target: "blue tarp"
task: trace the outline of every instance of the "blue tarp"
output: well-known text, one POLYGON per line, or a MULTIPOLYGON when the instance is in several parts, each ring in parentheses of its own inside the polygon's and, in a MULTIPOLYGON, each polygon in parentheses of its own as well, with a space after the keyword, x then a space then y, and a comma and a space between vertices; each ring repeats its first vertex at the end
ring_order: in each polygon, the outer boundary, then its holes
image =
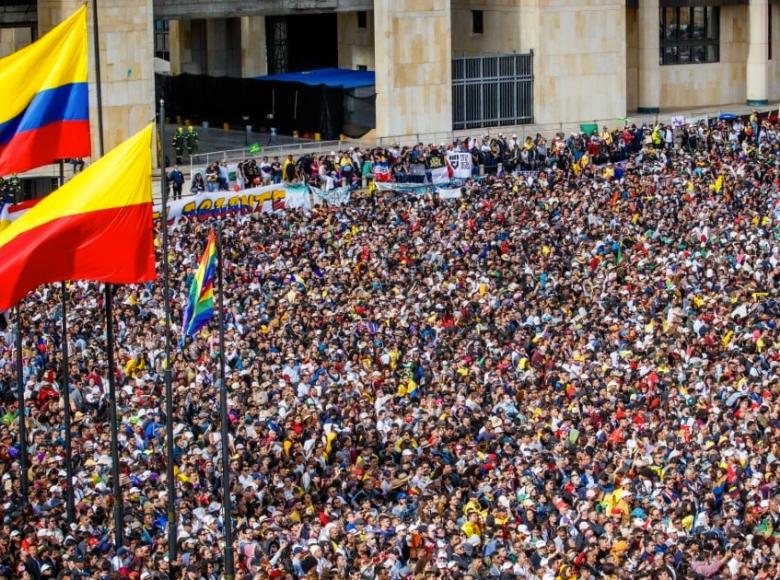
POLYGON ((257 80, 268 81, 296 82, 314 86, 323 85, 336 88, 352 89, 373 86, 375 85, 375 73, 371 71, 364 71, 335 68, 326 68, 317 70, 285 73, 256 77, 257 80))

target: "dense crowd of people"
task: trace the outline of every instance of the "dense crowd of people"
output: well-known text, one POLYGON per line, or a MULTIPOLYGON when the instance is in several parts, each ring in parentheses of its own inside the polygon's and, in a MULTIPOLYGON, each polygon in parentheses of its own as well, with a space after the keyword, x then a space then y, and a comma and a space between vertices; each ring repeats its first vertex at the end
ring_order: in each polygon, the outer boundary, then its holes
POLYGON ((305 154, 295 159, 293 155, 250 158, 237 164, 233 180, 227 161, 213 162, 192 176, 191 193, 231 190, 231 180, 244 188, 275 183, 305 183, 326 190, 341 186, 361 187, 374 179, 405 184, 430 184, 437 181, 436 171, 447 167, 449 154, 456 152, 469 154, 472 177, 498 176, 543 170, 550 171, 577 172, 587 164, 622 163, 649 144, 655 148, 695 150, 727 143, 741 142, 759 132, 759 117, 754 114, 744 120, 738 118, 732 122, 711 126, 707 122, 676 127, 660 124, 651 127, 632 125, 612 130, 605 127, 593 129, 590 133, 557 134, 548 139, 540 134, 522 139, 515 134, 456 139, 453 143, 427 144, 421 143, 411 146, 352 148, 348 150, 326 154, 305 154))
MULTIPOLYGON (((778 333, 780 128, 755 119, 670 129, 647 127, 519 142, 501 137, 451 145, 476 150, 484 177, 464 182, 459 200, 443 200, 429 193, 361 192, 345 206, 224 218, 226 346, 235 560, 242 580, 274 578, 525 578, 545 580, 583 578, 780 578, 780 337, 778 333)), ((30 468, 20 473, 12 327, 0 336, 0 576, 8 578, 221 578, 224 561, 218 401, 216 321, 192 339, 178 339, 173 360, 175 456, 165 457, 162 283, 116 288, 116 317, 121 499, 111 495, 103 288, 89 282, 69 284, 70 386, 61 384, 59 289, 45 286, 27 298, 21 307, 30 468), (62 390, 69 387, 73 419, 76 522, 66 523, 62 390), (178 556, 167 556, 166 461, 174 461, 177 498, 178 556), (119 499, 125 507, 125 546, 113 544, 112 506, 119 499), (29 503, 20 495, 20 478, 30 481, 29 503)), ((183 221, 171 233, 173 325, 180 324, 190 283, 211 222, 183 221)), ((439 144, 366 153, 385 156, 398 176, 415 154, 424 161, 441 152, 439 144)))

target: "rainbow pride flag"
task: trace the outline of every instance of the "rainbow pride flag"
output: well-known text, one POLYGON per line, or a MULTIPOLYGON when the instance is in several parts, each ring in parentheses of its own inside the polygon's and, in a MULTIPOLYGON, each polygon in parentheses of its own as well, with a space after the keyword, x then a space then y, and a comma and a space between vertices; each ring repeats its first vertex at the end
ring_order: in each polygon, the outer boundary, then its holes
POLYGON ((191 285, 188 303, 184 316, 182 332, 187 336, 193 336, 210 321, 214 313, 214 297, 213 290, 216 271, 216 238, 213 230, 209 236, 208 241, 191 285))
POLYGON ((86 5, 35 42, 0 60, 0 166, 0 176, 21 172, 54 162, 59 159, 85 157, 91 154, 89 119, 86 5))

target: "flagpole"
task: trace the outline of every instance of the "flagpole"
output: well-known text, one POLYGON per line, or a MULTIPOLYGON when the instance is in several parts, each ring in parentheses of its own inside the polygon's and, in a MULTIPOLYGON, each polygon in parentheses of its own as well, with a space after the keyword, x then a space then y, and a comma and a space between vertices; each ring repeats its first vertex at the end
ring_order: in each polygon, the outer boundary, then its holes
MULTIPOLYGON (((74 493, 72 485, 73 479, 72 447, 71 430, 71 416, 69 386, 70 387, 67 315, 67 307, 68 293, 66 283, 62 280, 61 290, 62 342, 61 346, 62 364, 62 384, 61 389, 63 398, 64 414, 66 476, 67 480, 66 493, 66 514, 68 526, 75 522, 75 508, 74 493)), ((62 187, 64 183, 64 161, 59 159, 59 179, 58 186, 62 187)))
POLYGON ((226 384, 225 355, 224 321, 223 282, 222 231, 221 220, 217 219, 217 241, 219 326, 219 341, 220 355, 219 359, 220 385, 220 412, 221 434, 223 505, 223 509, 225 553, 225 580, 234 580, 234 569, 232 541, 232 510, 230 494, 230 465, 228 437, 227 388, 226 384))
POLYGON ((100 56, 99 23, 98 15, 97 0, 92 0, 93 39, 94 51, 95 74, 96 102, 97 106, 99 157, 102 157, 104 153, 104 142, 103 119, 100 56))
POLYGON ((21 309, 18 304, 15 309, 16 311, 16 361, 17 391, 19 418, 20 476, 20 490, 24 504, 28 505, 28 461, 26 420, 23 370, 21 316, 21 309))
POLYGON ((67 307, 68 293, 65 281, 61 281, 61 290, 62 342, 61 346, 62 358, 62 391, 64 411, 65 451, 65 458, 67 485, 66 490, 66 512, 68 525, 75 523, 75 504, 74 500, 73 477, 71 419, 70 399, 69 390, 70 385, 69 372, 69 361, 67 325, 67 307))
MULTIPOLYGON (((111 436, 111 451, 112 465, 111 470, 114 519, 115 550, 122 546, 124 533, 123 522, 123 499, 119 482, 119 468, 118 435, 114 355, 115 349, 113 327, 113 286, 107 282, 104 286, 105 296, 105 307, 109 396, 109 416, 111 436)), ((104 155, 104 140, 100 52, 99 25, 97 0, 92 0, 93 37, 95 72, 95 81, 98 127, 98 159, 104 155)))
POLYGON ((173 562, 176 558, 177 548, 177 530, 175 506, 176 502, 174 476, 174 450, 173 417, 174 407, 172 387, 172 362, 171 325, 169 265, 168 261, 169 251, 169 239, 167 227, 167 218, 168 190, 165 159, 165 109, 164 100, 160 99, 159 121, 162 155, 160 176, 161 180, 161 199, 162 203, 161 220, 163 267, 163 277, 165 324, 164 336, 165 340, 165 361, 164 376, 166 407, 166 453, 168 458, 166 467, 168 526, 168 545, 169 561, 173 562))
POLYGON ((124 532, 123 521, 123 499, 120 486, 117 417, 114 353, 113 310, 113 287, 109 284, 105 284, 105 304, 107 344, 108 377, 109 393, 109 417, 111 436, 111 470, 114 519, 115 527, 115 550, 123 545, 123 536, 124 532))

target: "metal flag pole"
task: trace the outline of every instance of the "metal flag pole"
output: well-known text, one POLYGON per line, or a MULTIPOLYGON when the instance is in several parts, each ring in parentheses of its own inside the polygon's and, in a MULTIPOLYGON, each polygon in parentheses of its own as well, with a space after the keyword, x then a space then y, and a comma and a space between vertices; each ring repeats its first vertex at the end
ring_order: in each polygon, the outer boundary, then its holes
POLYGON ((25 505, 29 503, 28 490, 28 461, 26 420, 23 369, 22 344, 22 331, 21 310, 18 304, 15 309, 16 313, 16 363, 17 391, 19 418, 20 474, 20 485, 22 498, 25 505))
POLYGON ((177 548, 177 528, 175 507, 176 503, 174 475, 174 463, 173 418, 174 407, 172 387, 172 364, 171 323, 169 265, 168 261, 169 251, 169 239, 167 227, 167 218, 168 190, 165 159, 165 111, 164 100, 160 99, 159 115, 160 137, 162 152, 162 159, 160 163, 161 193, 162 206, 160 227, 162 235, 163 277, 165 324, 164 336, 165 340, 165 358, 164 377, 166 408, 166 447, 167 461, 166 469, 167 491, 168 533, 168 545, 169 561, 173 562, 176 558, 177 548))
POLYGON ((119 480, 118 428, 117 421, 116 388, 115 381, 113 317, 113 287, 109 284, 105 284, 105 303, 106 327, 108 374, 109 396, 109 417, 111 436, 111 468, 113 505, 115 529, 115 548, 117 549, 123 545, 124 534, 123 517, 123 500, 119 480))
MULTIPOLYGON (((65 458, 67 483, 66 490, 66 514, 68 526, 75 523, 75 510, 74 491, 72 485, 73 480, 72 445, 71 424, 69 362, 67 315, 67 308, 68 294, 66 282, 61 281, 61 306, 62 326, 61 348, 62 362, 62 384, 61 389, 63 398, 64 412, 65 447, 65 458)), ((62 187, 64 183, 64 161, 59 159, 59 176, 58 187, 62 187)))
POLYGON ((227 389, 226 385, 224 323, 223 275, 222 228, 221 221, 217 219, 217 248, 218 282, 219 336, 220 355, 219 360, 220 384, 220 412, 221 434, 222 473, 225 555, 225 580, 233 580, 235 576, 233 556, 232 525, 232 510, 230 494, 230 465, 228 437, 227 389))
POLYGON ((98 17, 97 0, 92 0, 93 35, 95 74, 96 98, 98 125, 98 133, 99 157, 102 157, 104 153, 104 139, 103 122, 101 77, 100 58, 99 23, 98 17))
MULTIPOLYGON (((115 550, 123 545, 124 534, 122 505, 123 499, 119 482, 118 436, 115 375, 114 370, 113 300, 113 290, 112 285, 107 283, 105 287, 105 307, 109 396, 109 409, 111 437, 112 477, 112 487, 115 534, 115 550)), ((98 15, 97 0, 92 0, 93 39, 94 51, 96 97, 98 126, 98 157, 102 157, 104 153, 104 138, 100 58, 99 23, 98 15)))

